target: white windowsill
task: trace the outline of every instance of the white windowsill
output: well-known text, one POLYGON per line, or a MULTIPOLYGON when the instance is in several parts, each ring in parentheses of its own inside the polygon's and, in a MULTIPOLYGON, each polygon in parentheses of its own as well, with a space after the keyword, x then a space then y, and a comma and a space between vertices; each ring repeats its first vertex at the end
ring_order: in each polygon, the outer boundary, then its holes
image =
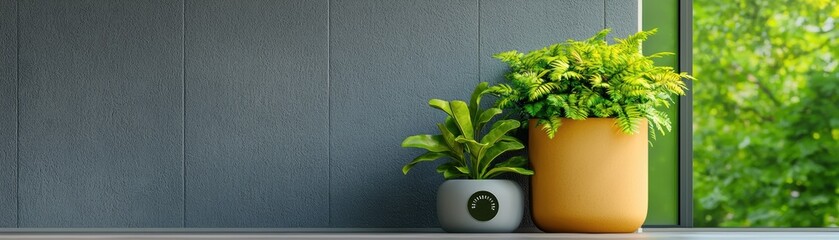
POLYGON ((216 239, 259 239, 263 240, 274 239, 433 239, 437 240, 446 239, 839 239, 839 229, 835 228, 644 228, 643 233, 625 234, 558 234, 536 233, 482 234, 452 234, 427 232, 433 229, 401 229, 415 232, 389 232, 385 233, 365 232, 358 232, 359 229, 345 229, 352 232, 335 232, 341 229, 320 229, 324 232, 315 232, 310 229, 299 229, 295 232, 288 229, 263 229, 259 231, 255 229, 232 229, 225 231, 221 229, 188 229, 196 232, 187 232, 183 229, 146 229, 142 231, 135 229, 95 229, 72 229, 68 230, 52 229, 48 231, 41 229, 19 229, 13 232, 6 228, 4 233, 0 233, 0 239, 39 239, 43 240, 64 239, 216 239))

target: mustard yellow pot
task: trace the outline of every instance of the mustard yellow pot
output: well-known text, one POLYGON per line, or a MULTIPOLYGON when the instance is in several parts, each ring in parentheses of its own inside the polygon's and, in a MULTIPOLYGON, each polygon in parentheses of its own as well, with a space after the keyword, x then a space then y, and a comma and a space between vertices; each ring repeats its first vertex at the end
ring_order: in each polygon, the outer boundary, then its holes
POLYGON ((584 120, 562 119, 562 123, 553 139, 549 139, 535 119, 529 121, 529 153, 532 166, 535 174, 532 178, 532 213, 536 226, 546 232, 626 233, 635 232, 643 223, 647 214, 648 200, 648 130, 646 118, 639 125, 641 131, 632 135, 621 132, 615 125, 615 118, 591 118, 584 120))

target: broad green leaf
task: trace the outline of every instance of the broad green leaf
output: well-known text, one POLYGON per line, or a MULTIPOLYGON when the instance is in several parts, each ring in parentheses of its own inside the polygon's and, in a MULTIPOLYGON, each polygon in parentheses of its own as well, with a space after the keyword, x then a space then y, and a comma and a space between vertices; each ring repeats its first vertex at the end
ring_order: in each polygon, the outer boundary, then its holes
POLYGON ((494 144, 487 149, 483 160, 488 163, 492 161, 501 154, 505 152, 523 149, 524 145, 517 141, 499 141, 494 144))
POLYGON ((487 144, 480 143, 472 139, 465 138, 463 135, 459 136, 455 139, 457 142, 466 144, 469 149, 469 151, 473 156, 477 156, 479 152, 482 152, 487 145, 487 144))
POLYGON ((497 142, 493 145, 487 148, 480 161, 479 169, 481 169, 484 173, 488 167, 492 162, 497 157, 505 152, 523 149, 524 145, 518 141, 506 141, 502 140, 497 142))
POLYGON ((436 171, 444 176, 444 179, 453 179, 467 177, 469 175, 461 173, 458 169, 457 171, 458 164, 454 162, 447 162, 449 163, 442 164, 437 167, 436 171))
POLYGON ((510 131, 519 127, 521 123, 517 120, 512 120, 510 119, 498 121, 494 123, 489 132, 485 135, 481 141, 481 143, 487 145, 479 150, 476 155, 479 162, 477 165, 482 166, 489 165, 488 160, 484 159, 485 154, 489 147, 495 144, 506 135, 506 133, 510 131))
POLYGON ((493 178, 501 174, 509 172, 524 175, 533 175, 534 171, 523 168, 513 167, 495 167, 491 169, 485 174, 486 178, 493 178))
POLYGON ((407 164, 403 166, 402 170, 403 174, 407 174, 410 169, 415 165, 421 162, 427 162, 436 160, 445 157, 449 156, 449 155, 445 153, 435 152, 427 152, 415 158, 410 162, 407 164))
POLYGON ((499 141, 515 142, 519 144, 524 145, 518 138, 508 135, 504 135, 499 141))
POLYGON ((519 127, 521 122, 514 120, 509 119, 507 120, 501 120, 494 123, 487 134, 479 141, 483 144, 492 144, 496 142, 502 138, 508 132, 519 127))
POLYGON ((456 166, 456 163, 454 162, 446 162, 448 163, 441 164, 436 167, 436 171, 439 173, 442 173, 446 171, 447 169, 452 168, 456 166))
POLYGON ((516 167, 523 168, 527 166, 528 161, 526 157, 522 156, 516 156, 509 158, 507 161, 501 162, 495 165, 495 167, 516 167))
POLYGON ((455 121, 453 117, 449 116, 445 119, 445 126, 448 131, 452 133, 452 135, 457 136, 462 135, 462 134, 459 129, 459 127, 455 121))
POLYGON ((450 107, 449 102, 444 100, 438 99, 431 99, 428 104, 432 107, 443 111, 450 116, 453 116, 452 111, 450 107))
POLYGON ((456 179, 465 178, 469 177, 469 175, 461 173, 455 169, 448 169, 444 172, 443 173, 444 179, 448 180, 452 179, 456 179))
POLYGON ((489 108, 481 113, 480 117, 477 120, 477 124, 481 127, 477 127, 480 129, 485 124, 491 120, 491 119, 497 115, 502 113, 502 110, 498 108, 489 108))
POLYGON ((443 124, 438 123, 437 126, 440 131, 441 131, 441 135, 445 141, 453 155, 456 157, 455 161, 461 161, 464 159, 463 154, 463 147, 461 143, 459 143, 455 140, 456 136, 449 131, 443 124))
POLYGON ((472 94, 470 99, 469 106, 470 113, 473 122, 477 122, 477 118, 481 115, 480 103, 481 97, 484 94, 488 87, 488 82, 482 82, 477 85, 472 94))
POLYGON ((470 169, 468 167, 462 166, 456 166, 455 168, 461 173, 466 174, 470 174, 470 169))
POLYGON ((440 152, 449 151, 449 147, 446 145, 445 141, 441 135, 429 135, 416 135, 407 137, 402 143, 402 147, 409 148, 420 148, 425 149, 432 152, 440 152))
POLYGON ((473 127, 470 114, 469 109, 466 103, 462 101, 455 100, 450 102, 450 104, 454 119, 458 126, 463 136, 470 139, 474 138, 473 127))

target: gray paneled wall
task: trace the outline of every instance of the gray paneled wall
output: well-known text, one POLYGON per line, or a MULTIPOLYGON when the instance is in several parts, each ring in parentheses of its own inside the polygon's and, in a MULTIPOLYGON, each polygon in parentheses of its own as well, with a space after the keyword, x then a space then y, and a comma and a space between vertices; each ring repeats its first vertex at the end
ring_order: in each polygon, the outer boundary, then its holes
POLYGON ((259 0, 245 1, 223 0, 219 1, 187 0, 185 7, 185 57, 186 163, 185 186, 185 227, 328 227, 329 205, 329 162, 328 29, 328 0, 286 1, 259 0))
POLYGON ((17 117, 17 47, 17 5, 15 1, 0 1, 0 44, 0 80, 0 228, 13 227, 17 226, 17 117))
POLYGON ((443 181, 429 165, 415 169, 406 177, 401 172, 401 166, 422 151, 400 149, 399 144, 408 134, 429 133, 435 131, 435 123, 441 120, 441 114, 427 106, 428 98, 465 99, 477 82, 478 30, 478 4, 472 0, 414 1, 355 0, 351 1, 333 1, 330 5, 330 74, 331 184, 330 219, 333 227, 428 227, 436 225, 435 198, 436 187, 443 181))
POLYGON ((419 228, 436 227, 435 192, 442 180, 429 164, 420 166, 404 177, 399 168, 419 151, 398 147, 403 137, 413 134, 434 132, 433 124, 443 117, 425 104, 429 98, 465 99, 478 81, 498 82, 505 68, 490 55, 508 49, 530 50, 570 38, 585 38, 608 26, 622 37, 637 29, 637 0, 481 0, 30 0, 24 1, 0 0, 0 189, 0 228, 131 227, 244 228, 326 227, 343 228, 419 228))
POLYGON ((183 31, 182 2, 161 0, 127 0, 121 1, 101 0, 79 1, 49 0, 19 1, 19 128, 19 191, 19 227, 180 227, 183 219, 183 31))

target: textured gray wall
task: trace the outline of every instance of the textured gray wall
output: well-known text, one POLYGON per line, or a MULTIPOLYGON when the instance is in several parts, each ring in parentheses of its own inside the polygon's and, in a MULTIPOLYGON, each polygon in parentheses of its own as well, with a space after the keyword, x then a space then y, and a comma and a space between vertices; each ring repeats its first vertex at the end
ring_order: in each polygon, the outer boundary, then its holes
POLYGON ((465 99, 478 80, 477 71, 478 14, 476 2, 467 0, 427 1, 400 1, 359 0, 355 1, 333 1, 330 5, 330 70, 331 187, 331 224, 336 227, 427 227, 436 225, 435 198, 436 188, 442 180, 430 165, 420 166, 405 177, 400 170, 402 165, 422 151, 401 149, 399 145, 408 134, 433 133, 436 128, 434 124, 442 119, 440 113, 427 106, 428 98, 465 99))
POLYGON ((221 1, 187 0, 185 7, 185 37, 186 135, 185 227, 328 227, 329 206, 328 123, 328 31, 327 0, 287 1, 256 0, 252 1, 221 1))
POLYGON ((161 0, 130 0, 120 1, 102 0, 80 1, 48 0, 19 1, 19 99, 20 103, 19 166, 19 227, 181 227, 183 218, 183 61, 182 2, 161 0))
POLYGON ((419 228, 436 226, 435 191, 442 180, 429 165, 421 165, 405 177, 399 168, 420 151, 398 147, 407 135, 434 132, 433 124, 443 117, 425 104, 429 98, 464 99, 479 80, 497 82, 506 67, 490 57, 496 52, 513 49, 526 51, 571 38, 586 38, 606 26, 614 28, 615 36, 626 36, 637 28, 637 1, 633 0, 481 0, 183 0, 38 0, 24 1, 0 0, 0 199, 0 227, 248 227, 373 227, 419 228))
POLYGON ((17 223, 17 117, 17 14, 17 5, 15 1, 0 1, 0 44, 0 80, 0 227, 15 227, 17 223))

